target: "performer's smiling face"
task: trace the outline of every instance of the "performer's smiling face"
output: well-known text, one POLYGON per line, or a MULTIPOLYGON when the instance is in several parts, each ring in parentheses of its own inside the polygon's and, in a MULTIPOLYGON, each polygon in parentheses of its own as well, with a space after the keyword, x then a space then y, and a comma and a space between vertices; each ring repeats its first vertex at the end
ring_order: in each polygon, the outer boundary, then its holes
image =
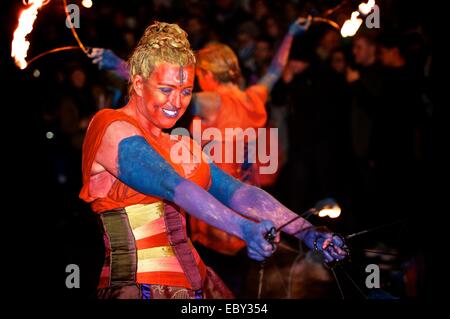
POLYGON ((166 63, 162 63, 155 66, 153 71, 146 80, 139 76, 135 76, 133 80, 134 89, 138 97, 137 107, 139 112, 154 125, 159 128, 164 129, 173 127, 178 119, 184 114, 191 100, 195 73, 194 66, 182 66, 166 63))

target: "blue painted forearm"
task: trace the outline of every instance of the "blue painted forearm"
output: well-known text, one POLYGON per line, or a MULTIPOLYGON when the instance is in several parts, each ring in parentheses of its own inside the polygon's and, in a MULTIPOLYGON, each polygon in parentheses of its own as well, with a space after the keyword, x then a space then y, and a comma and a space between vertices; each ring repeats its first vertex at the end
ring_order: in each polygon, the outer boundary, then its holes
POLYGON ((229 175, 212 163, 210 163, 211 180, 212 182, 209 191, 212 195, 225 205, 230 207, 231 200, 237 189, 238 189, 244 185, 243 183, 229 175))
POLYGON ((267 72, 259 81, 259 83, 266 86, 271 90, 280 77, 284 69, 287 64, 289 55, 294 37, 303 33, 308 29, 309 25, 302 25, 295 22, 290 25, 289 30, 282 42, 276 54, 272 60, 267 72))
POLYGON ((266 74, 260 79, 259 83, 266 86, 271 90, 275 84, 281 76, 283 70, 287 63, 289 54, 291 47, 293 39, 293 35, 288 33, 283 40, 281 45, 271 63, 266 74))
MULTIPOLYGON (((253 186, 244 184, 244 186, 237 189, 229 202, 229 207, 247 217, 257 220, 270 220, 278 227, 293 219, 297 214, 288 209, 269 194, 260 188, 253 186)), ((303 234, 301 231, 312 226, 309 222, 302 218, 300 218, 282 229, 284 231, 301 239, 303 239, 303 234)))
POLYGON ((106 49, 107 50, 103 50, 102 57, 101 61, 99 65, 101 69, 106 70, 111 70, 115 72, 118 76, 124 80, 128 80, 129 78, 129 66, 127 62, 116 55, 112 50, 106 49))
MULTIPOLYGON (((211 162, 210 166, 212 181, 209 192, 221 202, 235 211, 247 217, 257 221, 266 220, 270 220, 279 226, 297 216, 297 215, 284 206, 268 193, 257 187, 245 184, 226 173, 211 162)), ((302 218, 282 229, 288 233, 293 234, 300 238, 303 236, 297 232, 312 225, 302 218)))

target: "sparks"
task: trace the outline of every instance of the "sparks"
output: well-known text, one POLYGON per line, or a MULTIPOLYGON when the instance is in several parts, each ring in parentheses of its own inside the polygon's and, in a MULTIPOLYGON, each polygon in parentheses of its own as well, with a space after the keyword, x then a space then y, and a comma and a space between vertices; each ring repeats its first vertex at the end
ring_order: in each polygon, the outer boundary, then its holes
POLYGON ((13 57, 17 66, 21 69, 25 69, 27 65, 26 59, 28 50, 30 45, 30 42, 26 40, 26 36, 33 30, 33 25, 37 17, 38 10, 47 4, 51 0, 28 0, 28 7, 21 12, 19 18, 18 22, 18 26, 14 32, 13 40, 11 47, 11 57, 13 57))

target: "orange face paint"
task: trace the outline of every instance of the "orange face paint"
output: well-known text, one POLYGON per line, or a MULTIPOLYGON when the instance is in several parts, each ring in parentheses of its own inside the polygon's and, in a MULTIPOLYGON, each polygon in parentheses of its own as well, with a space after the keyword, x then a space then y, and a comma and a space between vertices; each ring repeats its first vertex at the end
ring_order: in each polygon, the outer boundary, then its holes
POLYGON ((142 99, 142 102, 137 105, 139 112, 149 121, 149 125, 162 129, 173 127, 178 119, 184 114, 191 100, 195 73, 193 66, 180 66, 167 63, 163 63, 156 66, 154 70, 149 77, 144 83, 142 99))

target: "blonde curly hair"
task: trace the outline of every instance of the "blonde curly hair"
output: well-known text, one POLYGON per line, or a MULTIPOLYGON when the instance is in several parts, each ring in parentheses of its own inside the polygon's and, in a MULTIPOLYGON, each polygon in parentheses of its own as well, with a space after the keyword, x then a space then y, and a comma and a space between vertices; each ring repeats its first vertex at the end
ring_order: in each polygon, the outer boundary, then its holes
POLYGON ((197 52, 196 56, 197 62, 197 68, 211 72, 216 80, 221 83, 229 83, 227 82, 237 83, 241 75, 238 59, 236 55, 230 47, 221 43, 212 43, 197 52))
POLYGON ((147 27, 144 33, 130 57, 128 61, 130 68, 130 80, 136 75, 140 75, 147 79, 154 69, 157 64, 164 62, 184 66, 191 65, 195 65, 196 60, 193 52, 190 47, 190 44, 187 38, 187 33, 178 26, 179 25, 156 21, 147 27))

